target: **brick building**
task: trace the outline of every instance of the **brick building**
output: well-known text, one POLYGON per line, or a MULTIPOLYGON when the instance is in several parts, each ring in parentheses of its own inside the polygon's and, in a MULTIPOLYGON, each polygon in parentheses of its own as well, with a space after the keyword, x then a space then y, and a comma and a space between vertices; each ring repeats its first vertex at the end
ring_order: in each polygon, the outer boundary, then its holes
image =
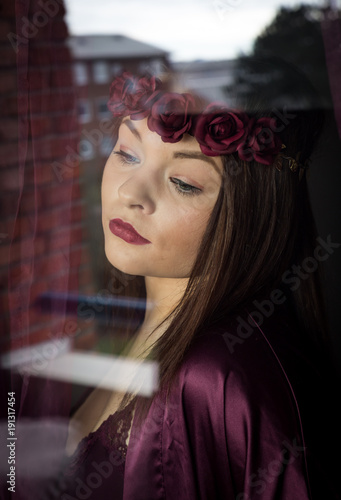
POLYGON ((67 413, 70 403, 70 392, 67 386, 62 397, 44 398, 47 394, 54 394, 54 381, 47 378, 39 379, 25 372, 25 362, 33 364, 37 373, 58 355, 59 350, 71 345, 77 339, 78 345, 88 344, 93 335, 93 326, 79 320, 75 306, 70 307, 68 300, 69 294, 78 293, 94 294, 95 290, 89 248, 84 220, 84 201, 81 195, 79 177, 79 161, 75 158, 60 178, 53 166, 55 162, 64 163, 69 151, 77 149, 80 131, 78 121, 72 67, 72 55, 66 43, 68 33, 64 18, 65 11, 62 0, 32 0, 25 2, 7 0, 2 3, 2 18, 0 22, 0 69, 1 73, 0 160, 1 209, 0 244, 1 320, 0 336, 1 348, 0 371, 1 401, 7 401, 7 391, 16 391, 16 417, 24 416, 34 410, 35 415, 50 415, 67 413))
POLYGON ((110 113, 107 108, 107 104, 110 84, 114 77, 125 70, 130 71, 135 74, 143 73, 147 71, 158 76, 169 68, 168 53, 162 50, 147 44, 122 35, 91 35, 87 36, 74 36, 69 38, 68 42, 73 58, 73 68, 74 82, 77 89, 79 121, 84 133, 81 139, 79 151, 84 161, 89 161, 97 157, 106 157, 111 150, 110 138, 106 136, 101 142, 96 134, 88 134, 94 129, 100 129, 99 124, 110 117, 110 113))

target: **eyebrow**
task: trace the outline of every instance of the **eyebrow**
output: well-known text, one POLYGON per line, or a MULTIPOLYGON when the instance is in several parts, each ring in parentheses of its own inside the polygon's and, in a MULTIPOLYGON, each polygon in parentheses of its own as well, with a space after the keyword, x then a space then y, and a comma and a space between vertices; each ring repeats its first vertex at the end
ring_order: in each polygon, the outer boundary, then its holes
POLYGON ((142 142, 142 139, 140 134, 136 128, 134 126, 131 120, 129 119, 126 120, 121 123, 124 124, 125 124, 137 139, 141 142, 142 142))
POLYGON ((181 151, 173 153, 173 157, 175 158, 188 159, 192 159, 204 161, 214 167, 214 168, 219 174, 220 175, 221 173, 217 165, 211 157, 207 156, 200 152, 190 152, 181 151))

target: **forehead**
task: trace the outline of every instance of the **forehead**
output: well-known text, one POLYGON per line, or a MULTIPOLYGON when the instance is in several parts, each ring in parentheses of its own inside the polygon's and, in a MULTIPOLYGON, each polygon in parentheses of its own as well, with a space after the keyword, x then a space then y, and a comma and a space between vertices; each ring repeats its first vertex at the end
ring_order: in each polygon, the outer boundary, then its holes
MULTIPOLYGON (((135 137, 139 140, 143 139, 143 137, 152 134, 157 136, 161 138, 159 134, 151 130, 148 125, 148 120, 147 118, 136 120, 135 118, 134 120, 127 116, 122 122, 120 128, 125 129, 129 129, 135 137)), ((200 149, 199 143, 194 136, 185 133, 182 138, 182 139, 174 143, 170 142, 164 142, 169 145, 183 143, 196 145, 200 149)))

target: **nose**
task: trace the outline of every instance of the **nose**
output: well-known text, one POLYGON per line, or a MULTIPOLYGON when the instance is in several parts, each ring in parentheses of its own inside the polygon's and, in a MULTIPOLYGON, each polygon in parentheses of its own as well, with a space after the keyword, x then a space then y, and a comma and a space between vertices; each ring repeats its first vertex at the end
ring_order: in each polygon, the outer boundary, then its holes
POLYGON ((127 207, 140 209, 142 211, 146 214, 151 214, 155 211, 156 205, 157 179, 152 176, 151 173, 147 173, 145 169, 141 168, 133 173, 130 177, 121 184, 118 190, 118 194, 120 199, 127 207))

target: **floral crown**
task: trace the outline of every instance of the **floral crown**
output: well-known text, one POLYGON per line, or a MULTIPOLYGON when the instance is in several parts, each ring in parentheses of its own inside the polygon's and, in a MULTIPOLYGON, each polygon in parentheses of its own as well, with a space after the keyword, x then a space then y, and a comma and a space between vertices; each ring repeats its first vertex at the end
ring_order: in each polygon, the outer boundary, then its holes
POLYGON ((195 137, 199 144, 202 152, 208 156, 215 156, 226 155, 236 153, 241 160, 250 162, 254 160, 262 164, 269 165, 274 164, 278 170, 282 170, 282 159, 287 159, 291 171, 296 171, 299 167, 306 168, 307 164, 303 165, 299 162, 299 153, 295 159, 284 155, 280 153, 286 147, 276 132, 277 123, 275 118, 269 117, 256 118, 250 117, 244 112, 228 109, 224 103, 212 102, 198 114, 199 99, 188 93, 181 94, 162 90, 162 82, 154 76, 137 77, 125 71, 121 76, 116 77, 112 83, 110 90, 109 109, 115 117, 122 117, 129 116, 133 120, 147 119, 147 123, 150 130, 159 134, 163 142, 175 143, 181 140, 186 133, 195 137))

